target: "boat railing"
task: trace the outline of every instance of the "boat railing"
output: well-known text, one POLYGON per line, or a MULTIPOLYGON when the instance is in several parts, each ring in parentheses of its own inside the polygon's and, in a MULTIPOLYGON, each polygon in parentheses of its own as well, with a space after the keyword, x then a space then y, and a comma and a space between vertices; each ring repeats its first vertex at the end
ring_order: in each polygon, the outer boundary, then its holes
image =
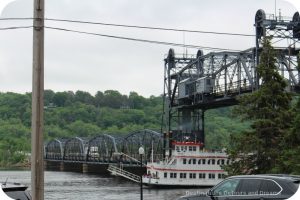
POLYGON ((141 179, 141 177, 137 175, 127 171, 122 168, 124 167, 118 167, 113 165, 109 165, 108 169, 107 170, 111 172, 114 175, 118 175, 133 181, 139 183, 141 179))

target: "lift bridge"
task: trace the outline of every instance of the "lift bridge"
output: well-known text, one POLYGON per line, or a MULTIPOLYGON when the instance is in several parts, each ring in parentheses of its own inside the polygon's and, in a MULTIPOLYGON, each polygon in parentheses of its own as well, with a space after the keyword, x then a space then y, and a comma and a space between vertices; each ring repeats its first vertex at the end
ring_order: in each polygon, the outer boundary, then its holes
POLYGON ((240 52, 232 51, 210 52, 205 54, 199 49, 196 55, 177 56, 171 48, 165 60, 164 81, 164 113, 162 123, 162 133, 146 130, 131 133, 124 137, 101 134, 95 138, 85 139, 76 137, 69 139, 57 139, 50 142, 45 146, 45 162, 59 162, 65 167, 72 166, 76 163, 87 165, 98 165, 97 170, 99 170, 99 165, 122 163, 126 165, 139 166, 138 147, 144 146, 146 153, 144 161, 145 163, 151 159, 160 160, 171 154, 172 140, 199 142, 204 147, 205 140, 204 129, 204 114, 206 110, 222 107, 236 105, 238 96, 255 91, 260 87, 261 81, 256 69, 259 63, 259 57, 262 50, 262 42, 266 37, 270 38, 276 53, 276 63, 278 71, 288 83, 286 90, 297 93, 300 91, 300 68, 299 63, 300 17, 298 11, 290 19, 282 16, 268 15, 262 10, 258 10, 255 16, 255 38, 256 46, 240 52))
MULTIPOLYGON (((239 52, 233 51, 211 52, 204 54, 202 50, 198 50, 197 55, 176 55, 173 49, 170 49, 165 59, 164 82, 164 95, 165 99, 164 108, 165 139, 169 144, 172 139, 184 141, 195 141, 199 142, 204 146, 205 139, 204 130, 204 114, 206 110, 233 105, 237 104, 237 96, 257 90, 261 86, 261 81, 256 69, 259 63, 259 58, 262 51, 262 41, 267 37, 271 39, 272 46, 276 49, 276 64, 279 72, 289 84, 287 90, 298 93, 300 90, 299 42, 300 36, 300 17, 297 11, 291 19, 281 16, 268 15, 262 10, 258 10, 255 16, 255 25, 256 33, 255 37, 256 43, 256 47, 239 52)), ((171 149, 171 145, 166 145, 166 149, 171 149)))

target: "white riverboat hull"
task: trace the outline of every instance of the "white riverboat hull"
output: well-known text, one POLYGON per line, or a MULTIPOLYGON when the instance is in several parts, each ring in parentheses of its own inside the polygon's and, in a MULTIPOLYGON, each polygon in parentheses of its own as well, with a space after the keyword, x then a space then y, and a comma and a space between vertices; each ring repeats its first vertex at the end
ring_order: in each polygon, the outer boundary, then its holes
POLYGON ((202 149, 200 143, 192 142, 173 142, 172 154, 166 156, 165 160, 156 160, 152 159, 152 161, 147 163, 147 174, 144 175, 142 180, 143 184, 151 186, 180 187, 211 187, 217 184, 223 180, 226 176, 226 172, 222 169, 222 165, 230 164, 229 163, 228 157, 225 152, 210 152, 202 149))

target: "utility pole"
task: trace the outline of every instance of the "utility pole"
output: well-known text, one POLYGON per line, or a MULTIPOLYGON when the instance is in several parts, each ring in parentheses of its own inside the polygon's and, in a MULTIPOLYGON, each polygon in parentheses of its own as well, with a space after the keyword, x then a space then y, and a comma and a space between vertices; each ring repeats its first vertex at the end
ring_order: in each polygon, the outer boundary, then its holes
POLYGON ((44 105, 43 101, 44 85, 44 0, 34 0, 34 4, 33 37, 33 60, 32 83, 32 122, 31 145, 31 178, 32 200, 44 200, 44 166, 43 153, 44 149, 43 138, 43 113, 44 105))

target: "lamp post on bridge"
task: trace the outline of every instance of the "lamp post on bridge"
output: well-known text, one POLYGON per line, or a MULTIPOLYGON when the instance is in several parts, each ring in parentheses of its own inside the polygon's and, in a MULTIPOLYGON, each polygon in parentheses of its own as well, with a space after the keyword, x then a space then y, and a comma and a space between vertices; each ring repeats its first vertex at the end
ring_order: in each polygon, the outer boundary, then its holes
MULTIPOLYGON (((138 151, 139 151, 140 158, 140 162, 141 172, 144 170, 142 170, 143 166, 142 160, 144 153, 144 148, 141 146, 138 151)), ((143 182, 142 180, 143 174, 141 174, 140 181, 140 200, 143 200, 143 182)))

